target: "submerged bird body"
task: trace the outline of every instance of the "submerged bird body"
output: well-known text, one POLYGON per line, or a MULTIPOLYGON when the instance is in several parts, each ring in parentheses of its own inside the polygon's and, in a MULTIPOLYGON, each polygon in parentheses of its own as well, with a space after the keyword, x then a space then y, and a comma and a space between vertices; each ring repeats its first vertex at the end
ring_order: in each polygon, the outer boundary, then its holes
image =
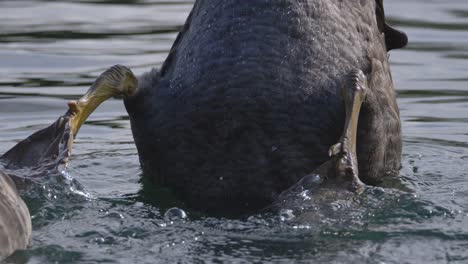
POLYGON ((401 146, 400 118, 387 57, 388 50, 406 45, 406 36, 386 25, 381 0, 348 1, 328 0, 252 0, 247 2, 239 0, 198 0, 161 69, 152 71, 140 77, 137 94, 125 100, 144 175, 157 185, 171 188, 191 206, 211 210, 226 208, 243 210, 258 209, 272 202, 283 191, 329 159, 328 149, 339 140, 345 123, 345 110, 341 89, 346 75, 357 69, 365 74, 369 88, 359 116, 356 151, 359 168, 359 176, 364 183, 377 184, 384 175, 398 171, 400 166, 401 146))

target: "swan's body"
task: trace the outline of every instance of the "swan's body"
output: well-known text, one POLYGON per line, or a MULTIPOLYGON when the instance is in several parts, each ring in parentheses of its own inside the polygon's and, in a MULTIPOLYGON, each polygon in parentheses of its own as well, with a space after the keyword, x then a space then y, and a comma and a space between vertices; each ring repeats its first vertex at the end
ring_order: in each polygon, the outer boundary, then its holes
POLYGON ((370 88, 360 114, 357 141, 357 154, 360 177, 364 183, 377 184, 382 176, 399 171, 402 145, 399 114, 386 51, 406 45, 406 35, 386 26, 381 1, 295 0, 278 1, 274 0, 198 0, 161 69, 152 71, 140 77, 137 95, 125 101, 144 174, 157 185, 170 187, 191 206, 211 210, 255 209, 266 205, 272 201, 284 190, 329 159, 328 148, 338 141, 343 131, 345 119, 345 111, 340 88, 349 71, 359 70, 365 73, 370 88))

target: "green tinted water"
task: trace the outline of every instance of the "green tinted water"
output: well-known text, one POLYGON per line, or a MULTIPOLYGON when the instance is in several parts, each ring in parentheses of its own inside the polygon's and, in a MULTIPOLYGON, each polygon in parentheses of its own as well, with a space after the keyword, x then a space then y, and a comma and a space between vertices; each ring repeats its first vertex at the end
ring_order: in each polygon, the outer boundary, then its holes
MULTIPOLYGON (((399 97, 404 132, 403 183, 412 193, 376 189, 368 192, 359 209, 351 210, 339 202, 331 207, 331 214, 317 222, 301 224, 287 224, 288 212, 270 216, 256 216, 240 220, 206 218, 188 212, 188 220, 181 220, 164 213, 176 203, 160 191, 156 193, 142 188, 138 159, 126 112, 121 101, 114 99, 103 104, 82 129, 76 142, 68 174, 80 182, 91 193, 88 198, 68 189, 71 184, 51 178, 44 185, 38 183, 23 193, 33 216, 34 235, 30 249, 19 252, 7 259, 6 263, 84 263, 107 262, 123 263, 210 262, 287 262, 296 261, 374 263, 468 263, 468 101, 468 2, 464 0, 431 1, 415 0, 386 1, 386 12, 392 23, 409 34, 410 40, 409 48, 391 52, 392 69, 399 97)), ((33 132, 49 124, 65 111, 67 100, 78 98, 103 70, 116 63, 128 65, 138 74, 162 63, 179 29, 191 8, 192 1, 0 1, 0 149, 2 153, 33 132)))

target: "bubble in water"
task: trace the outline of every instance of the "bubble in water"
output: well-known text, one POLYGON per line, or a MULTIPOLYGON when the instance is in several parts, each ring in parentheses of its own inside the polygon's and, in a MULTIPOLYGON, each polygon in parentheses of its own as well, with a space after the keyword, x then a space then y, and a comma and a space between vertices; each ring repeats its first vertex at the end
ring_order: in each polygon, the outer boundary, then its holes
POLYGON ((185 211, 181 209, 175 207, 167 210, 164 215, 164 219, 168 221, 176 221, 185 220, 187 217, 187 215, 185 211))
POLYGON ((311 188, 319 186, 322 182, 322 178, 317 174, 310 174, 301 179, 301 186, 305 189, 311 189, 311 188))

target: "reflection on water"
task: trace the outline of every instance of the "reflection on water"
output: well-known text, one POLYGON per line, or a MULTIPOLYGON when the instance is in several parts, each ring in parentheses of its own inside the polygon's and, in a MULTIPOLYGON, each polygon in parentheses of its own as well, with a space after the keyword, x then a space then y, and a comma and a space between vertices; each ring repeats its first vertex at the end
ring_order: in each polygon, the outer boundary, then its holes
MULTIPOLYGON (((188 211, 188 219, 169 219, 164 217, 164 212, 175 204, 165 191, 142 190, 139 181, 140 169, 125 110, 120 100, 111 100, 102 105, 80 132, 68 173, 84 185, 94 198, 90 199, 68 192, 69 184, 51 182, 44 186, 38 184, 24 194, 33 215, 34 235, 31 248, 8 259, 12 263, 120 262, 125 263, 194 261, 272 261, 311 260, 326 262, 415 263, 466 262, 468 199, 468 90, 468 2, 464 0, 433 1, 413 0, 385 1, 390 22, 409 34, 410 42, 407 49, 390 52, 403 123, 405 146, 401 175, 403 183, 414 192, 406 193, 389 190, 374 189, 353 201, 365 206, 351 210, 346 199, 330 205, 330 215, 335 210, 340 217, 301 216, 295 208, 277 215, 262 215, 240 220, 205 218, 188 211), (298 225, 295 220, 301 217, 312 217, 298 225)), ((4 152, 26 136, 50 123, 65 110, 66 101, 80 96, 104 69, 115 63, 129 65, 137 75, 161 64, 192 5, 192 1, 157 0, 95 1, 38 1, 0 1, 0 153, 4 152)))

